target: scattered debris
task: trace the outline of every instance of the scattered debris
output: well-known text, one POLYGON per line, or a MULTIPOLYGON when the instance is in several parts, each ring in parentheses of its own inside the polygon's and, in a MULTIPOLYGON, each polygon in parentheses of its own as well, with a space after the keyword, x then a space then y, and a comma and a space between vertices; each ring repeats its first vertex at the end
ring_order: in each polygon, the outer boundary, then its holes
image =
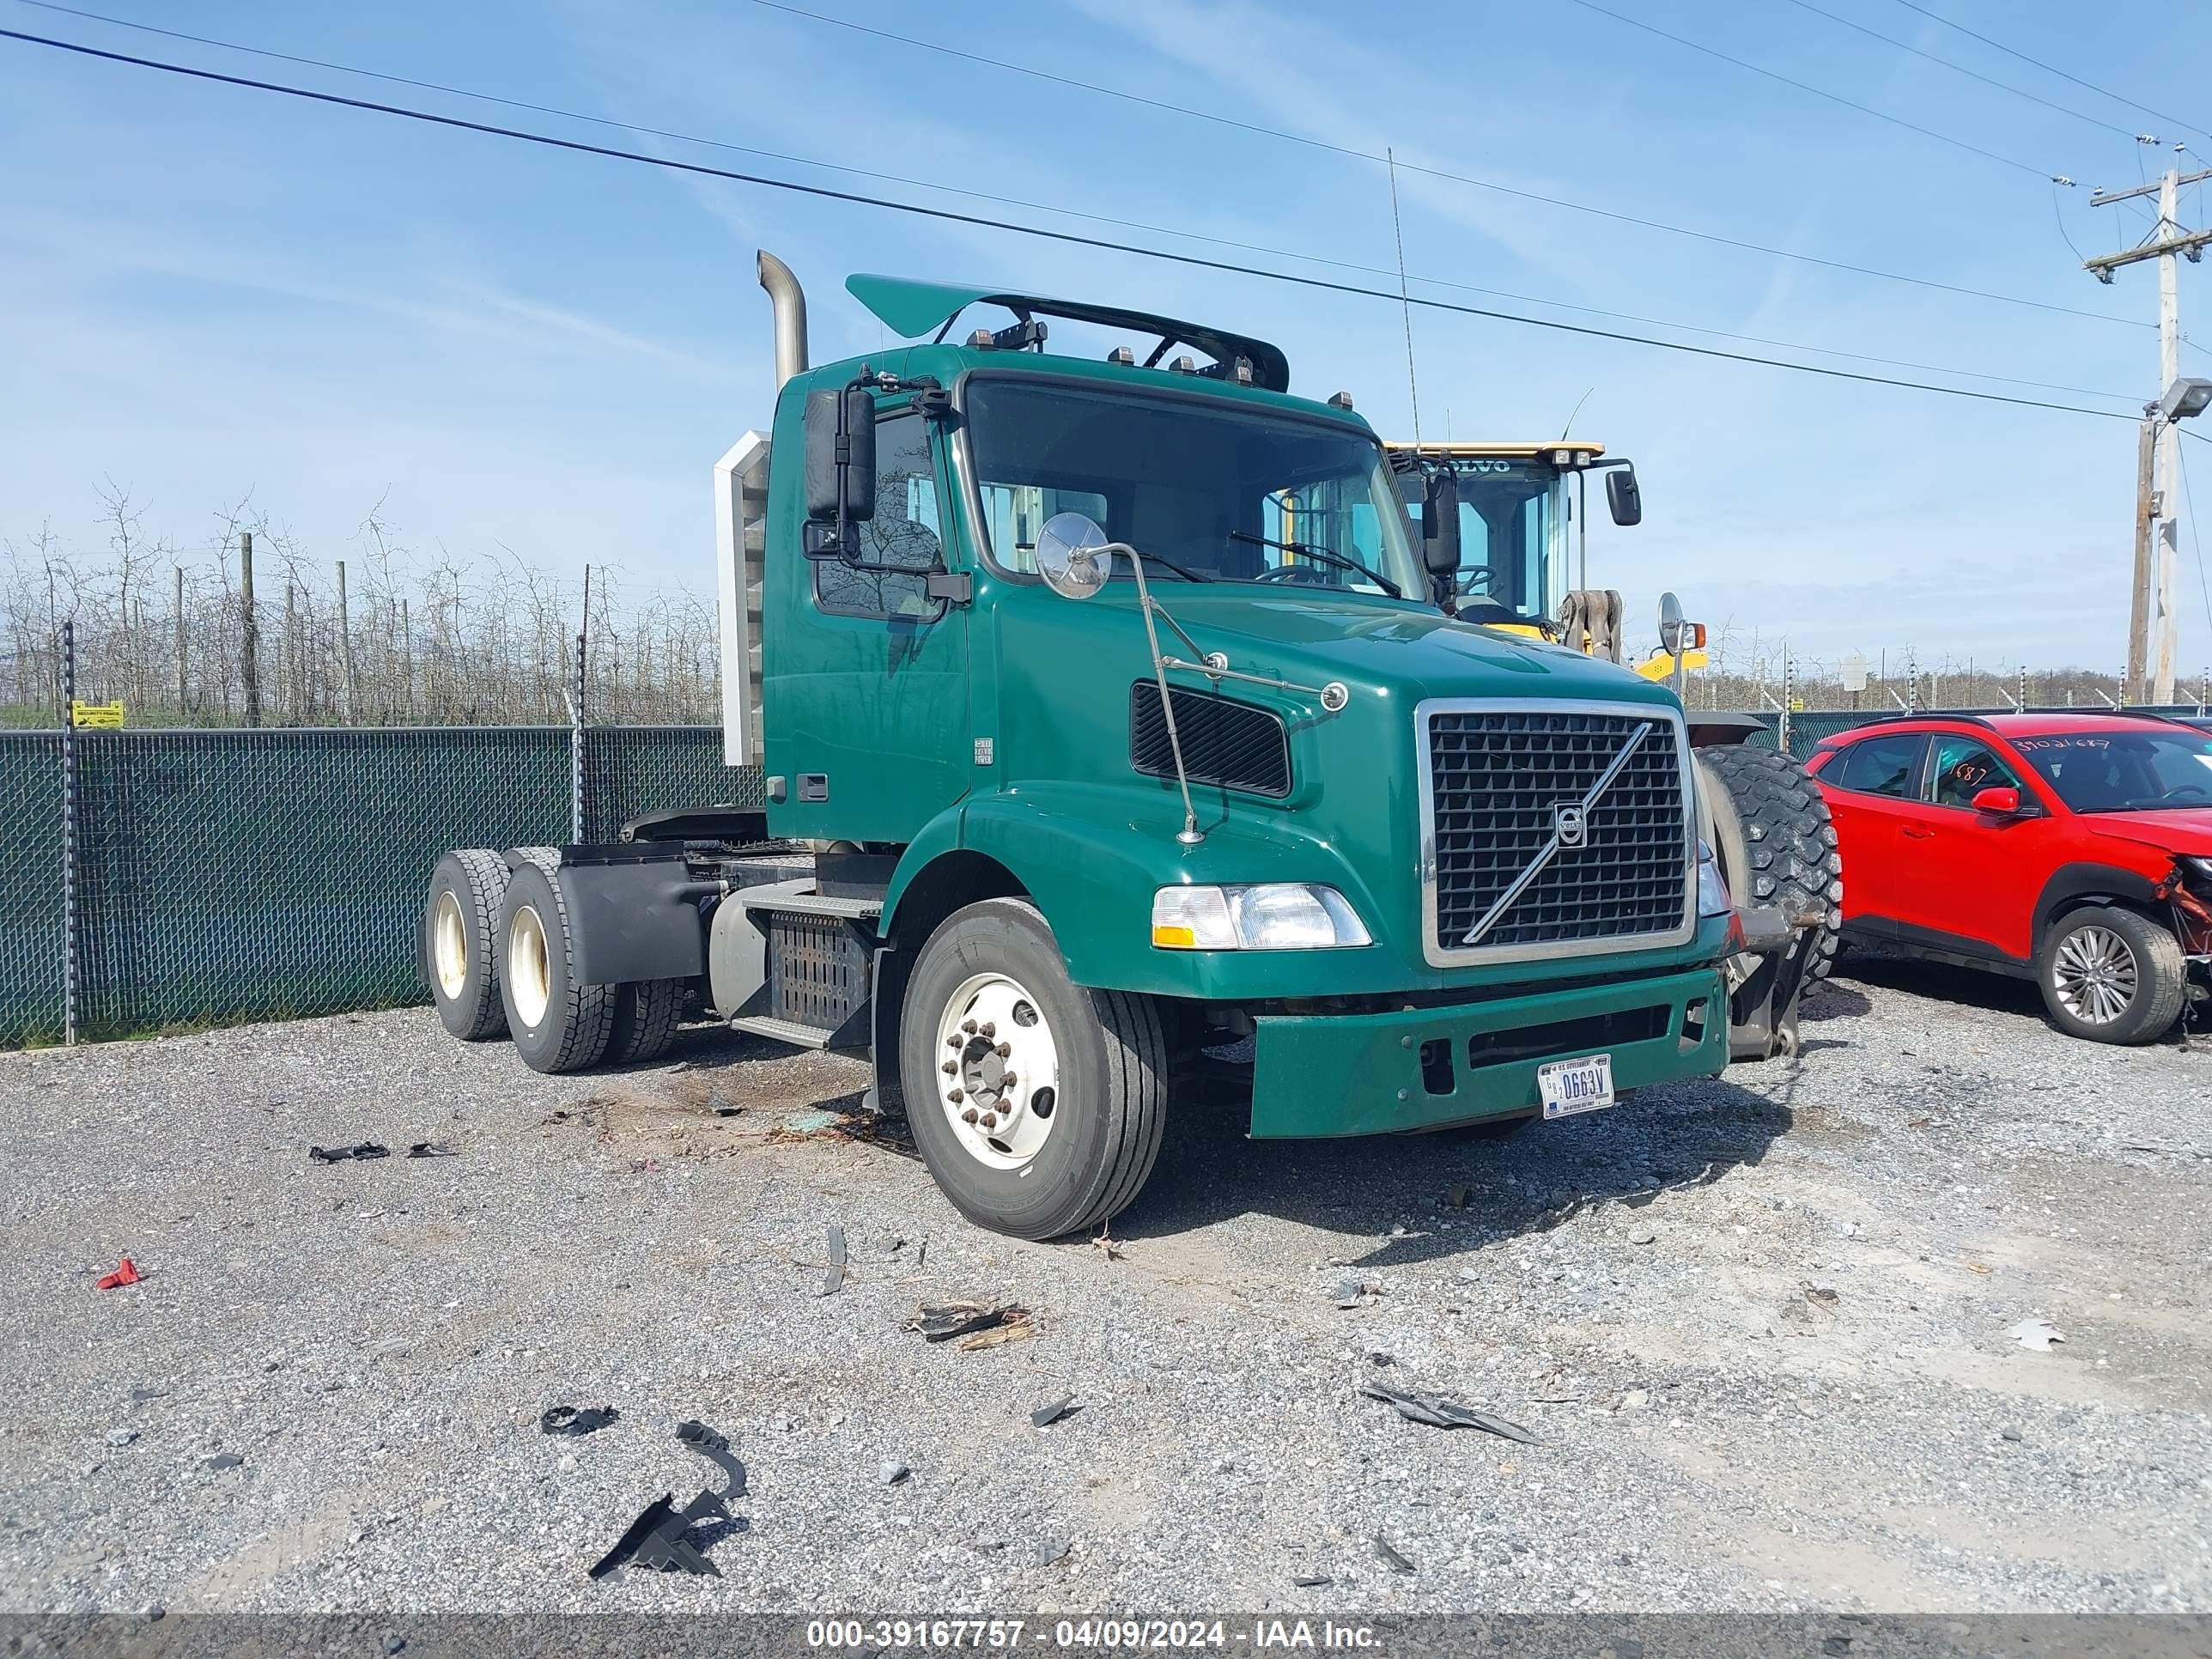
POLYGON ((896 1459, 885 1459, 878 1465, 878 1482, 887 1486, 896 1486, 905 1480, 910 1473, 907 1464, 896 1459))
POLYGON ((963 1336, 962 1348, 972 1349, 1020 1339, 1034 1333, 1029 1311, 1015 1304, 987 1304, 975 1301, 921 1305, 906 1328, 918 1332, 932 1344, 963 1336))
POLYGON ((597 1408, 582 1408, 563 1404, 549 1408, 541 1416, 541 1430, 544 1434, 574 1437, 587 1435, 616 1422, 620 1415, 620 1412, 611 1405, 597 1408))
POLYGON ((1377 1557, 1394 1571, 1411 1576, 1417 1571, 1413 1563, 1393 1547, 1379 1532, 1375 1536, 1373 1541, 1377 1557))
POLYGON ((1980 1275, 1988 1275, 1993 1271, 1988 1264, 1968 1260, 1965 1264, 1968 1270, 1980 1275))
POLYGON ((203 1459, 203 1467, 210 1471, 219 1472, 243 1466, 245 1460, 242 1455, 231 1453, 222 1453, 203 1459))
POLYGON ((828 1265, 819 1294, 824 1297, 837 1292, 842 1287, 845 1277, 848 1253, 846 1235, 841 1226, 833 1224, 827 1229, 828 1265))
POLYGON ((308 1152, 312 1162, 328 1164, 349 1159, 364 1160, 380 1158, 389 1156, 389 1148, 377 1143, 365 1142, 355 1146, 328 1148, 311 1146, 308 1152))
POLYGON ((1838 1292, 1832 1286, 1814 1285, 1808 1281, 1801 1283, 1804 1296, 1810 1301, 1825 1305, 1832 1305, 1838 1301, 1838 1292))
POLYGON ((1032 1412, 1030 1417, 1033 1426, 1040 1430, 1045 1428, 1067 1416, 1079 1408, 1072 1394, 1046 1403, 1032 1412))
POLYGON ((1912 1128, 1924 1128, 1931 1126, 1935 1121, 1932 1117, 1923 1115, 1908 1119, 1906 1127, 1912 1128))
POLYGON ((1294 1576, 1291 1582, 1297 1588, 1314 1588, 1328 1586, 1334 1583, 1333 1577, 1324 1574, 1304 1574, 1294 1576))
POLYGON ((1470 1407, 1442 1396, 1417 1395, 1375 1382, 1364 1382, 1357 1386, 1359 1394, 1392 1405, 1401 1416, 1413 1421, 1446 1429, 1472 1427, 1523 1443, 1538 1443, 1537 1437, 1522 1427, 1506 1419, 1470 1407))
POLYGON ((1369 1363, 1378 1367, 1389 1367, 1395 1364, 1395 1358, 1390 1352, 1381 1351, 1370 1351, 1365 1357, 1369 1363))
POLYGON ((426 1140, 412 1144, 407 1155, 411 1158, 444 1158, 458 1156, 457 1150, 444 1143, 426 1140))
POLYGON ((1628 1232, 1627 1240, 1631 1244, 1641 1246, 1651 1244, 1656 1242, 1656 1231, 1649 1226, 1639 1226, 1628 1232))
POLYGON ((726 1501, 746 1495, 744 1466, 728 1449, 728 1439, 695 1420, 678 1425, 676 1438, 722 1468, 728 1480, 726 1489, 718 1494, 702 1490, 680 1510, 673 1505, 672 1494, 666 1494, 648 1505, 628 1528, 607 1554, 588 1570, 588 1577, 599 1580, 630 1561, 659 1571, 678 1571, 720 1577, 720 1570, 696 1547, 686 1540, 685 1534, 696 1522, 709 1518, 730 1522, 734 1530, 743 1525, 731 1515, 726 1501))
POLYGON ((1650 1394, 1646 1389, 1636 1388, 1625 1391, 1620 1402, 1620 1409, 1629 1410, 1642 1409, 1647 1407, 1650 1402, 1650 1394))
POLYGON ((1359 1307, 1364 1285, 1357 1278, 1347 1278, 1338 1281, 1331 1293, 1334 1305, 1340 1310, 1352 1310, 1359 1307))
POLYGON ((131 1257, 126 1255, 121 1257, 118 1268, 96 1280, 96 1288, 104 1291, 129 1285, 139 1282, 142 1277, 131 1257))
POLYGON ((1123 1252, 1119 1243, 1112 1238, 1105 1227, 1102 1226, 1101 1232, 1091 1239, 1091 1245, 1109 1262, 1122 1259, 1123 1252))
POLYGON ((165 1396, 166 1391, 149 1388, 139 1387, 131 1389, 130 1398, 133 1403, 143 1403, 165 1396))
POLYGON ((1048 1540, 1039 1542, 1036 1551, 1036 1564, 1042 1567, 1051 1566, 1063 1559, 1070 1553, 1071 1545, 1065 1540, 1048 1540))
POLYGON ((2053 1344, 2065 1341, 2065 1336, 2045 1319, 2029 1317, 2008 1328, 2005 1334, 2024 1347, 2039 1352, 2048 1352, 2053 1344))
POLYGON ((2000 1431, 2000 1438, 2009 1443, 2019 1443, 2023 1441, 2022 1432, 2016 1427, 2006 1426, 2000 1431))
POLYGON ((129 1445, 139 1438, 137 1431, 125 1427, 119 1427, 109 1431, 106 1436, 106 1443, 112 1447, 118 1448, 129 1445))
POLYGON ((659 1167, 657 1161, 651 1158, 634 1158, 629 1162, 630 1172, 639 1174, 658 1172, 659 1167))
MULTIPOLYGON (((1445 1200, 1446 1207, 1456 1210, 1464 1210, 1468 1206, 1469 1196, 1469 1188, 1465 1182, 1455 1182, 1448 1188, 1445 1200)), ((1325 1578, 1319 1581, 1322 1583, 1331 1582, 1325 1578)))

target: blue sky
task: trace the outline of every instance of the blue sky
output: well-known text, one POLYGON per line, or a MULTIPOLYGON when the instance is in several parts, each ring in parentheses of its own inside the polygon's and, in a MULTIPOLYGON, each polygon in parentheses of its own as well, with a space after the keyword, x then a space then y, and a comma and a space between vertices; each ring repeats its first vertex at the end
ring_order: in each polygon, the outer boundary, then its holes
MULTIPOLYGON (((710 584, 712 462, 771 399, 767 307, 750 274, 755 246, 778 251, 808 284, 817 360, 877 344, 880 330, 841 289, 851 270, 989 281, 1219 320, 1283 343, 1299 391, 1347 390, 1386 434, 1411 432, 1402 319, 1384 303, 816 201, 0 46, 0 535, 20 538, 43 521, 94 545, 99 480, 128 483, 158 530, 194 544, 246 489, 319 554, 343 556, 378 499, 409 542, 469 558, 501 544, 554 571, 611 562, 636 586, 710 584)), ((2141 234, 2139 210, 2087 207, 2088 185, 2130 186, 2169 154, 1994 89, 1781 0, 1607 0, 1614 9, 2082 184, 2057 194, 2043 179, 1829 104, 1571 4, 1244 4, 1242 0, 1046 0, 1020 8, 814 0, 817 10, 1372 152, 1701 230, 2105 314, 2118 323, 1999 304, 1726 249, 1412 173, 1399 178, 1411 272, 1570 305, 2124 394, 2096 398, 1957 381, 2129 413, 2156 388, 2154 268, 2100 289, 2075 260, 2141 234)), ((1713 622, 1823 659, 1855 649, 2000 663, 2116 665, 2124 646, 2133 424, 1905 392, 1417 309, 1413 320, 1425 436, 1543 437, 1565 422, 1638 459, 1648 516, 1635 532, 1593 529, 1592 580, 1625 590, 1639 639, 1663 586, 1713 622)), ((1370 162, 969 64, 739 0, 312 8, 234 0, 91 0, 112 15, 782 152, 1378 267, 1395 263, 1388 178, 1370 162)), ((2212 9, 2174 0, 2111 0, 2091 31, 2062 0, 1928 0, 1931 9, 2097 83, 2211 125, 2212 9)), ((852 188, 850 176, 512 112, 167 40, 0 0, 0 27, 852 188)), ((2212 149, 2212 138, 2130 111, 1945 29, 1894 0, 1820 0, 1823 9, 2121 127, 2212 149)), ((2185 524, 2181 664, 2193 678, 2212 639, 2185 524)), ((1415 283, 1417 293, 1607 326, 1604 319, 1415 283)), ((2212 342, 2212 285, 2185 264, 2182 312, 2212 342)), ((974 200, 864 182, 858 186, 970 211, 974 200)), ((2212 512, 2212 445, 2184 445, 2212 512)), ((2185 349, 2184 372, 2212 373, 2212 353, 2185 349)), ((1326 276, 1328 266, 1229 253, 1326 276)))

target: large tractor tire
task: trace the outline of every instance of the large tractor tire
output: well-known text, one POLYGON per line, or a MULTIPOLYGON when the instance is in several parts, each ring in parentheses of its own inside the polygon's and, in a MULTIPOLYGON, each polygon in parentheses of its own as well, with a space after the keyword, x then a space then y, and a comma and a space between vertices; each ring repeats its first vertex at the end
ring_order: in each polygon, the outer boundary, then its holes
POLYGON ((508 1028, 522 1059, 534 1070, 552 1074, 582 1070, 598 1063, 607 1050, 621 987, 582 985, 576 981, 568 915, 555 870, 532 858, 512 872, 501 905, 499 931, 499 982, 508 1028))
POLYGON ((507 1027, 499 986, 496 941, 500 913, 508 879, 507 864, 498 854, 486 848, 447 852, 434 869, 420 927, 420 951, 422 971, 442 1023, 452 1035, 466 1042, 483 1041, 507 1035, 507 1027))
POLYGON ((1837 835, 1826 802, 1802 763, 1775 750, 1726 744, 1697 749, 1701 835, 1713 848, 1731 897, 1740 909, 1774 906, 1789 925, 1807 933, 1802 968, 1775 977, 1778 998, 1765 995, 1761 958, 1744 955, 1730 961, 1731 1053, 1739 1058, 1753 1057, 1745 1036, 1748 1022, 1741 992, 1747 987, 1765 1003, 1751 1016, 1773 1040, 1764 1044, 1766 1054, 1795 1052, 1796 991, 1828 975, 1838 956, 1844 873, 1837 835))
POLYGON ((1075 986, 1045 918, 1027 901, 999 897, 956 911, 922 945, 907 984, 901 1021, 900 1068, 908 1126, 932 1176, 954 1205, 979 1225, 1023 1238, 1048 1239, 1092 1228, 1132 1202, 1156 1162, 1165 1120, 1168 1051, 1157 1006, 1148 997, 1075 986))

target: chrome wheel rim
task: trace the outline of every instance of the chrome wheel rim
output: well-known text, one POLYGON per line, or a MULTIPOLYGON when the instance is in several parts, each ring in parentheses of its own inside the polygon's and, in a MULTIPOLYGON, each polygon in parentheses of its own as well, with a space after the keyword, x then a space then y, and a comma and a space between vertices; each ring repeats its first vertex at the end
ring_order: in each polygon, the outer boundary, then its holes
POLYGON ((524 1025, 535 1029, 543 1020, 550 1000, 549 957, 544 927, 536 909, 526 904, 517 908, 509 928, 505 975, 515 1014, 524 1025))
POLYGON ((2061 1006, 2087 1025, 2108 1025, 2121 1018, 2135 1000, 2138 981, 2137 965, 2130 945, 2115 930, 2094 923, 2078 929, 2062 940, 2055 954, 2051 983, 2061 1006))
POLYGON ((441 892, 434 909, 432 933, 432 966, 441 996, 449 1002, 460 997, 465 982, 468 963, 466 938, 460 906, 453 892, 441 892))
POLYGON ((942 1109, 963 1151, 986 1167, 1001 1170, 1021 1170, 1041 1152, 1057 1120, 1060 1080, 1056 1041, 1038 1001, 1018 982, 1002 974, 987 972, 969 976, 948 999, 938 1024, 934 1081, 942 1109))

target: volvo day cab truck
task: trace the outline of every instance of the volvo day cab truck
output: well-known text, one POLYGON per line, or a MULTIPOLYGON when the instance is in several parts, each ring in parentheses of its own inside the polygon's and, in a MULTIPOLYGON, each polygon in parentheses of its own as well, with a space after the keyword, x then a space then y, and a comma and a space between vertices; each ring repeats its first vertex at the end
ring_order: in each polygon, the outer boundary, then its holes
POLYGON ((655 1056, 689 1006, 738 1030, 872 1059, 876 1107, 900 1112, 945 1194, 981 1225, 1033 1238, 1091 1228, 1134 1199, 1155 1162, 1178 1070, 1202 1048, 1249 1042, 1253 1137, 1327 1137, 1504 1124, 1607 1108, 1639 1086, 1719 1073, 1730 1057, 1730 1001, 1722 968, 1746 938, 1701 839, 1683 712, 1670 691, 1607 662, 1442 615, 1388 454, 1347 399, 1292 397, 1285 354, 1261 339, 1131 311, 981 289, 855 276, 848 289, 902 344, 861 360, 810 367, 804 295, 788 269, 763 252, 780 382, 770 430, 746 434, 716 468, 726 758, 764 778, 761 807, 670 805, 606 846, 456 851, 438 866, 425 907, 424 966, 447 1024, 463 1038, 510 1034, 526 1063, 550 1072, 655 1056), (1072 320, 1128 339, 1102 357, 1053 355, 1048 325, 1072 320), (955 332, 986 306, 1011 320, 955 332))

